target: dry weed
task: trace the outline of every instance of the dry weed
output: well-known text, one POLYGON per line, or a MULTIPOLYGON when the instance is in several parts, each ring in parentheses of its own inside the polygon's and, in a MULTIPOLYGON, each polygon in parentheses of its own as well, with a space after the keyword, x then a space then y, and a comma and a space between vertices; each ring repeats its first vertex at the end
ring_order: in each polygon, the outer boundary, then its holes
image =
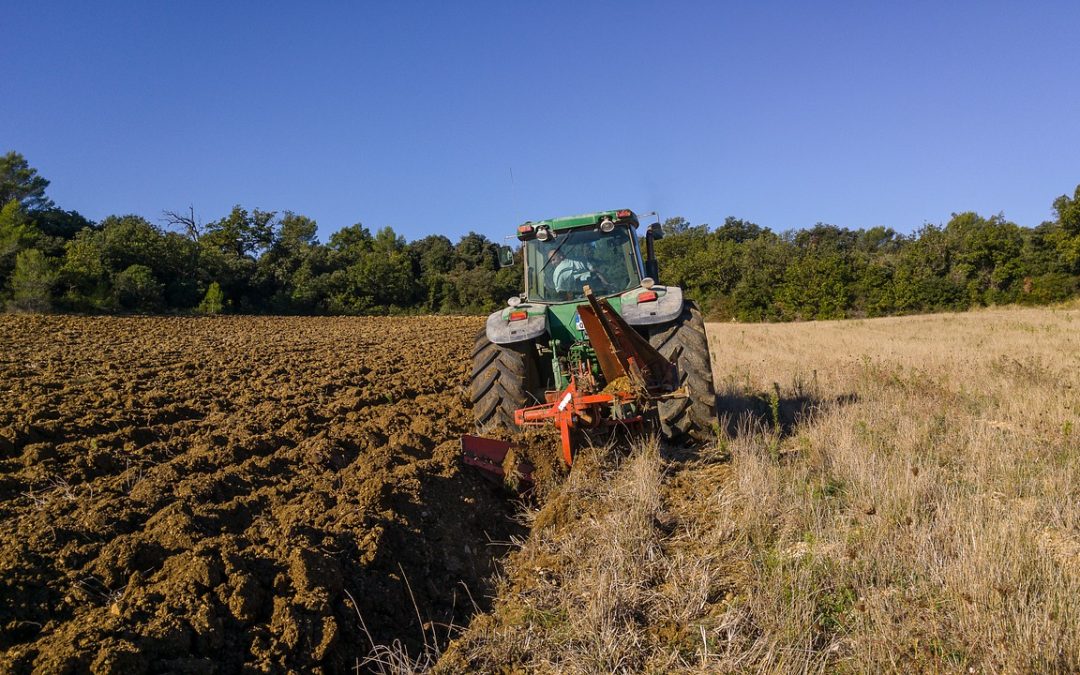
MULTIPOLYGON (((680 475, 665 475, 674 467, 662 458, 655 439, 639 443, 626 458, 609 448, 594 448, 580 455, 567 481, 532 518, 533 531, 523 547, 510 558, 494 613, 475 619, 465 637, 454 644, 440 665, 447 672, 460 668, 490 672, 510 663, 543 672, 657 672, 700 664, 698 652, 704 632, 692 623, 711 620, 705 614, 712 598, 725 586, 724 571, 731 568, 730 561, 720 561, 735 524, 717 527, 731 509, 719 498, 711 515, 686 508, 694 499, 675 490, 664 490, 667 484, 689 487, 680 475)), ((719 473, 713 479, 727 482, 719 473)))

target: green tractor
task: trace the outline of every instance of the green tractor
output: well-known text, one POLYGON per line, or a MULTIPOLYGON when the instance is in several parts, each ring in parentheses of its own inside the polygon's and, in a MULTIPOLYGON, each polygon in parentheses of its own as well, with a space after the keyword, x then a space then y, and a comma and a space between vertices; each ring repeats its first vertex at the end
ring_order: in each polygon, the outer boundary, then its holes
MULTIPOLYGON (((511 428, 551 420, 562 427, 565 461, 572 462, 573 435, 588 429, 651 419, 665 439, 679 444, 706 441, 714 434, 716 415, 710 356, 701 312, 677 287, 660 285, 654 242, 664 235, 658 221, 646 228, 644 257, 638 242, 639 218, 629 210, 614 210, 526 223, 517 228, 517 238, 523 243, 524 294, 510 299, 507 307, 490 315, 473 348, 470 392, 476 426, 482 432, 493 427, 511 428)), ((489 470, 505 455, 505 445, 476 437, 463 438, 466 460, 479 458, 489 470)), ((502 265, 514 264, 509 247, 503 249, 502 265)))

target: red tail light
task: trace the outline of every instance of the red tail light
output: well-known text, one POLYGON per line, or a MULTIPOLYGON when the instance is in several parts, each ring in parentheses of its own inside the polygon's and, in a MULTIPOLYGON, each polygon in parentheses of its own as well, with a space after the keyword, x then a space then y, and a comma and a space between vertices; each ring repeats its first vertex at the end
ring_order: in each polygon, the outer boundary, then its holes
POLYGON ((620 210, 616 213, 617 218, 627 218, 633 215, 631 210, 625 209, 624 210, 620 210))
POLYGON ((517 238, 521 241, 526 241, 530 240, 536 236, 536 230, 532 223, 526 223, 521 225, 517 229, 517 238))
POLYGON ((657 299, 657 293, 654 291, 645 291, 637 294, 637 303, 641 303, 645 302, 654 301, 657 299))
POLYGON ((517 311, 509 313, 509 321, 523 320, 527 318, 527 312, 523 311, 517 311))

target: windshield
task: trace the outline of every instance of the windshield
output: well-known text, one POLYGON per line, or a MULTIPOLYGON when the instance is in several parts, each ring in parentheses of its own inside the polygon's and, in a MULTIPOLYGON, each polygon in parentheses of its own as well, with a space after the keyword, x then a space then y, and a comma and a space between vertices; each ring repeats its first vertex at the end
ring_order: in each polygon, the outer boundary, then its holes
POLYGON ((604 233, 598 229, 574 231, 559 235, 545 242, 534 239, 526 243, 528 296, 530 300, 555 302, 584 298, 583 287, 588 284, 596 295, 603 296, 619 293, 639 285, 640 278, 637 266, 637 256, 629 228, 622 226, 609 233, 604 233))

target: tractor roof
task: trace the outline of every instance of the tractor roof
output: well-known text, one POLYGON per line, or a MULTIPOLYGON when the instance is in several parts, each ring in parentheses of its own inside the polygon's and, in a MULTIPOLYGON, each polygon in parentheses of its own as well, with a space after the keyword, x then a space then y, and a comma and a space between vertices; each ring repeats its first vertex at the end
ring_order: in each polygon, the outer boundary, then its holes
POLYGON ((597 225, 606 218, 618 222, 629 222, 635 227, 639 225, 637 216, 629 209, 618 210, 604 211, 580 215, 556 218, 530 223, 535 227, 546 226, 555 231, 575 229, 580 227, 597 225))

